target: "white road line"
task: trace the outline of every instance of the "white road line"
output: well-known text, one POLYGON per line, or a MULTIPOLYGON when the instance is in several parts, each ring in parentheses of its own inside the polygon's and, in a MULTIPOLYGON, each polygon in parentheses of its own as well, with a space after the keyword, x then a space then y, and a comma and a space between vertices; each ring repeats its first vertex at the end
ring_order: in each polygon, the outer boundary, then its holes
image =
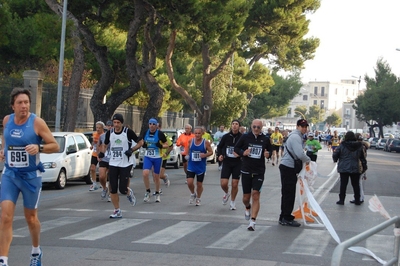
POLYGON ((282 253, 287 254, 292 254, 307 255, 321 257, 329 242, 332 239, 329 233, 325 230, 320 230, 304 229, 302 233, 296 238, 285 252, 282 253))
MULTIPOLYGON (((59 227, 74 223, 80 222, 86 219, 89 219, 89 217, 61 217, 59 218, 54 220, 50 220, 42 222, 41 223, 41 232, 43 232, 59 227)), ((28 227, 27 226, 25 227, 14 230, 14 233, 13 237, 26 237, 30 235, 28 227)))
POLYGON ((129 219, 123 218, 115 221, 116 222, 109 223, 86 230, 80 233, 61 238, 61 239, 76 240, 89 240, 91 241, 106 237, 113 234, 126 229, 143 223, 150 220, 144 219, 129 219))
POLYGON ((247 225, 241 225, 236 229, 230 232, 226 235, 211 245, 207 246, 207 248, 223 249, 238 250, 243 250, 266 231, 270 226, 256 226, 256 232, 252 232, 247 230, 247 225))
POLYGON ((134 243, 159 244, 167 245, 172 243, 197 230, 210 223, 208 222, 202 222, 184 221, 183 221, 171 226, 159 231, 139 240, 131 242, 134 243))

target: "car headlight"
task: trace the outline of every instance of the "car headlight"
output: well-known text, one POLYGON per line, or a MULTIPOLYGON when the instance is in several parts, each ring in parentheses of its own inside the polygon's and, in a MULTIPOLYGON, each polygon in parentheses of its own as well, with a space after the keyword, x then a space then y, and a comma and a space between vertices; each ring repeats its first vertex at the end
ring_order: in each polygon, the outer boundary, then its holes
POLYGON ((171 150, 170 155, 174 156, 175 154, 175 150, 171 150))
POLYGON ((58 165, 54 162, 45 162, 44 161, 43 166, 45 169, 56 168, 57 166, 58 165))

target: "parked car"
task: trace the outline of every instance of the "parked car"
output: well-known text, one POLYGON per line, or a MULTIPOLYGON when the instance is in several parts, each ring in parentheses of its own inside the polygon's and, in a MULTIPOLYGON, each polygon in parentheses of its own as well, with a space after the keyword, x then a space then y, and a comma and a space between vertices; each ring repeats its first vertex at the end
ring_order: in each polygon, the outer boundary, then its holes
POLYGON ((389 140, 388 138, 383 149, 385 151, 389 152, 389 147, 392 142, 394 139, 393 138, 389 138, 389 140))
POLYGON ((376 146, 377 141, 378 143, 379 138, 375 137, 372 137, 368 139, 368 141, 370 144, 370 146, 371 148, 376 146))
POLYGON ((375 146, 375 149, 384 149, 385 146, 388 139, 382 138, 383 139, 379 139, 375 146))
POLYGON ((400 140, 396 139, 394 139, 390 144, 388 147, 388 152, 391 152, 396 151, 394 152, 399 153, 400 151, 400 140))
MULTIPOLYGON (((180 147, 176 146, 176 142, 178 138, 184 131, 185 130, 177 129, 162 129, 163 132, 172 140, 173 144, 173 148, 171 152, 170 153, 170 157, 167 161, 167 166, 172 166, 176 169, 178 169, 181 165, 183 161, 180 149, 180 147)), ((143 163, 145 152, 146 151, 144 148, 140 148, 139 155, 139 168, 143 168, 143 163)))
POLYGON ((76 132, 52 132, 53 136, 60 146, 59 152, 49 154, 41 153, 40 157, 46 171, 42 175, 42 183, 53 183, 56 189, 64 189, 69 180, 83 180, 88 184, 92 183, 89 173, 91 158, 92 154, 91 145, 89 141, 84 134, 76 132))

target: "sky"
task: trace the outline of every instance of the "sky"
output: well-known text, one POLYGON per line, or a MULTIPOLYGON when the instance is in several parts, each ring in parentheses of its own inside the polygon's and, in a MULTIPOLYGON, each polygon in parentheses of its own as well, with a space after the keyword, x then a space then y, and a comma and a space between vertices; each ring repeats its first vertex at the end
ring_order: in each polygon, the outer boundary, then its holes
POLYGON ((343 79, 349 79, 362 76, 361 89, 365 87, 363 80, 364 76, 375 77, 374 69, 379 58, 387 62, 396 76, 400 76, 400 51, 396 51, 396 47, 400 49, 400 0, 322 0, 320 8, 315 13, 308 16, 310 20, 309 31, 306 37, 312 36, 320 39, 320 45, 316 51, 314 59, 305 62, 305 68, 301 74, 303 82, 316 81, 324 81, 337 82, 343 79))

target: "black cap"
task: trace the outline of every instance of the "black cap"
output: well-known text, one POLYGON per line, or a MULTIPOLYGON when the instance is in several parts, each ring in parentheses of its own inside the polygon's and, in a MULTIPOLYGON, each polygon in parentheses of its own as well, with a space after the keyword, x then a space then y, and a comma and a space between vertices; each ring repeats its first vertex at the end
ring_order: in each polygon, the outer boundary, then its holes
POLYGON ((117 120, 121 122, 122 124, 124 122, 123 115, 118 113, 117 113, 113 115, 112 120, 117 120))
POLYGON ((238 119, 234 119, 233 121, 232 119, 231 125, 233 122, 237 122, 239 125, 240 127, 241 125, 241 124, 239 120, 238 119))
POLYGON ((302 119, 301 119, 297 121, 297 126, 309 126, 308 122, 306 121, 308 120, 302 119))

